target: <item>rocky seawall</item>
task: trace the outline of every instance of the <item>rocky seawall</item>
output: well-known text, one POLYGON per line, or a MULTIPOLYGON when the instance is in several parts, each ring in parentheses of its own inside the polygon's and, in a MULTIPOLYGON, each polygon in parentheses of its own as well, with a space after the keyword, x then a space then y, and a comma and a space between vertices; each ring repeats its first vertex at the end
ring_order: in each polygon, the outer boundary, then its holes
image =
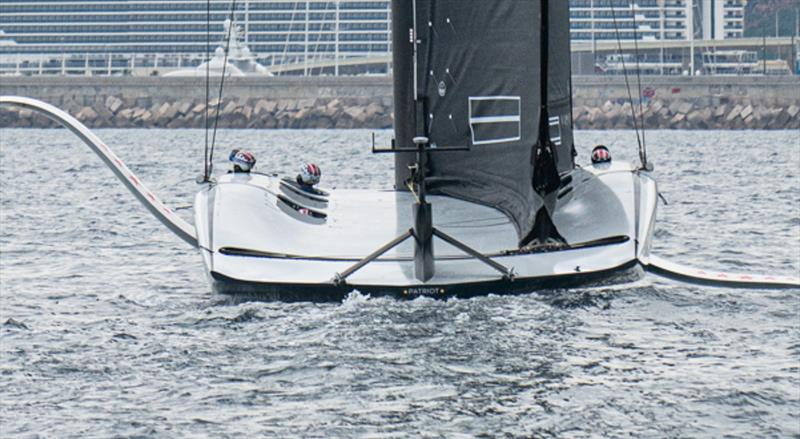
MULTIPOLYGON (((249 78, 233 78, 226 86, 224 99, 206 103, 204 83, 185 79, 165 78, 12 78, 0 84, 0 94, 23 95, 41 99, 63 109, 91 128, 201 128, 217 124, 218 128, 283 129, 347 129, 358 128, 381 129, 391 128, 393 121, 392 87, 389 78, 271 78, 257 81, 249 78)), ((647 78, 643 85, 641 113, 638 102, 633 106, 638 118, 650 129, 800 129, 800 81, 796 78, 661 78, 647 78)), ((625 129, 633 127, 633 114, 622 78, 596 77, 576 77, 573 96, 573 122, 578 129, 625 129)), ((0 107, 0 127, 56 127, 55 123, 31 111, 12 107, 0 107)))
MULTIPOLYGON (((125 105, 119 97, 109 96, 104 101, 93 105, 67 107, 67 111, 90 128, 202 128, 206 126, 207 109, 209 126, 213 127, 216 121, 219 128, 282 129, 344 129, 361 128, 382 129, 391 128, 393 123, 392 107, 381 99, 367 98, 327 98, 273 101, 264 99, 240 101, 213 101, 208 106, 203 102, 184 100, 157 103, 147 107, 125 105)), ((642 106, 642 117, 636 104, 635 109, 638 118, 643 118, 644 127, 655 129, 800 129, 800 106, 771 107, 742 103, 723 104, 713 108, 703 107, 687 101, 666 102, 658 100, 642 106)), ((579 129, 624 129, 633 127, 631 105, 627 102, 607 101, 600 107, 578 105, 573 110, 574 125, 579 129)), ((56 127, 56 123, 29 110, 5 107, 0 109, 0 127, 56 127)))
MULTIPOLYGON (((391 128, 393 121, 391 103, 385 103, 379 98, 335 98, 267 100, 263 99, 229 100, 212 100, 208 106, 202 101, 193 100, 159 101, 149 106, 140 106, 130 103, 126 104, 120 97, 108 96, 103 101, 90 105, 69 105, 63 109, 90 128, 204 128, 207 122, 211 128, 216 124, 220 128, 295 129, 341 129, 364 128, 391 128)), ((55 127, 55 123, 29 110, 0 107, 0 127, 55 127)))
MULTIPOLYGON (((702 107, 692 102, 686 101, 665 102, 658 100, 642 106, 635 105, 636 120, 646 128, 663 129, 800 129, 800 106, 792 105, 785 107, 772 107, 744 102, 724 104, 714 107, 702 107)), ((607 101, 600 108, 581 106, 573 109, 573 119, 577 129, 613 129, 632 128, 633 116, 630 103, 623 103, 607 101)))

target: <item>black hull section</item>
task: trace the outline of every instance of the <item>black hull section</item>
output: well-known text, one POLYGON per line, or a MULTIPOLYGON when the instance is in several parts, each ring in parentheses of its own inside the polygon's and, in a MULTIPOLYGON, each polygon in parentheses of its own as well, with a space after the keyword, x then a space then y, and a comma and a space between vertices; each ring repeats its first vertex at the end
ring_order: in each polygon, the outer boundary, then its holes
POLYGON ((250 282, 233 279, 215 272, 211 273, 214 291, 241 301, 320 302, 342 302, 353 290, 372 297, 392 297, 398 299, 413 299, 419 297, 426 297, 439 299, 458 298, 467 298, 490 295, 515 295, 531 293, 537 291, 601 285, 608 283, 616 284, 641 278, 642 274, 637 261, 632 261, 624 265, 604 271, 534 278, 523 278, 512 281, 505 280, 443 285, 401 286, 379 286, 316 284, 291 284, 250 282))

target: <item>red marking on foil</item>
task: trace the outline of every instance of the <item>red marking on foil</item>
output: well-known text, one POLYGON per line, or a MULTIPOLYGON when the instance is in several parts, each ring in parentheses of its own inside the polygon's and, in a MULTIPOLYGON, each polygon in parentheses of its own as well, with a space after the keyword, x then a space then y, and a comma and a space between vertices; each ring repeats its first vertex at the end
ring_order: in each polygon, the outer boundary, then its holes
POLYGON ((140 184, 138 180, 134 175, 130 175, 129 178, 132 181, 138 186, 140 184))
POLYGON ((720 273, 716 276, 719 278, 728 278, 728 276, 724 273, 720 273))
POLYGON ((122 162, 117 158, 115 156, 114 161, 117 165, 122 166, 122 162))
POLYGON ((154 202, 156 201, 155 197, 150 193, 149 192, 146 194, 149 199, 154 202))
POLYGON ((102 143, 100 145, 103 149, 108 150, 108 148, 106 144, 102 143))
POLYGON ((774 280, 776 279, 772 276, 768 276, 764 278, 767 280, 774 280))
POLYGON ((751 276, 747 275, 742 275, 741 274, 740 279, 745 280, 752 280, 753 278, 751 276))
POLYGON ((702 270, 698 270, 697 273, 701 275, 705 275, 707 274, 706 272, 702 270))

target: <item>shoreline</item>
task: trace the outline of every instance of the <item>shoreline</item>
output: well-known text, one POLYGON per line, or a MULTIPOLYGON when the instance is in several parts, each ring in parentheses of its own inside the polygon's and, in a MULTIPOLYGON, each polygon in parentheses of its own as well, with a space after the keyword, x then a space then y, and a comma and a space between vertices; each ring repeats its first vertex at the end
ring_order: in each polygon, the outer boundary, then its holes
MULTIPOLYGON (((52 104, 68 112, 90 128, 204 128, 207 107, 212 127, 216 108, 219 112, 218 128, 293 129, 385 129, 393 126, 392 80, 387 77, 325 77, 231 78, 225 82, 225 98, 205 104, 205 82, 198 78, 119 77, 9 77, 0 82, 0 94, 32 97, 52 104)), ((642 77, 643 113, 640 117, 638 101, 635 110, 648 129, 740 130, 745 129, 800 129, 800 77, 642 77)), ((626 88, 622 77, 575 77, 573 91, 573 121, 576 129, 629 129, 634 127, 626 88)), ((31 111, 3 106, 0 110, 0 127, 17 128, 49 128, 57 124, 31 111)), ((636 84, 632 84, 633 94, 639 93, 636 84)))

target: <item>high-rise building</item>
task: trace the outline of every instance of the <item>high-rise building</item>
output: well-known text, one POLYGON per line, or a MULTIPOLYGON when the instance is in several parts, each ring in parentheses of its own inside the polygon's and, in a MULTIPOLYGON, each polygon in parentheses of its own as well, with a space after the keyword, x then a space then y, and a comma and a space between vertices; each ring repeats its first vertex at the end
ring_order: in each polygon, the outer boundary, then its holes
POLYGON ((747 0, 703 0, 696 3, 702 17, 702 39, 713 40, 720 40, 732 38, 742 38, 744 29, 744 11, 747 0))
POLYGON ((655 40, 725 39, 741 37, 743 32, 744 8, 747 0, 570 0, 571 16, 571 32, 573 41, 617 40, 630 41, 636 39, 644 41, 655 40))
MULTIPOLYGON (((145 66, 164 68, 167 64, 173 68, 196 66, 206 57, 208 41, 212 51, 224 41, 226 33, 225 22, 232 14, 242 43, 258 63, 268 66, 287 65, 325 65, 326 60, 337 62, 351 58, 389 59, 391 49, 390 0, 52 0, 0 0, 0 73, 27 65, 27 71, 72 73, 91 68, 122 73, 145 66)), ((736 38, 742 36, 746 0, 556 0, 570 2, 572 42, 589 42, 621 40, 653 41, 736 38)), ((303 71, 308 74, 335 73, 340 71, 320 68, 303 71)), ((385 64, 381 71, 389 71, 385 64)))
POLYGON ((241 31, 243 42, 260 62, 269 65, 332 57, 342 58, 390 53, 389 0, 237 0, 172 0, 3 0, 0 6, 0 29, 7 44, 0 45, 0 54, 42 54, 70 56, 100 54, 136 55, 141 54, 165 54, 202 57, 206 50, 206 41, 211 40, 211 51, 225 39, 224 23, 233 10, 234 21, 241 31))

